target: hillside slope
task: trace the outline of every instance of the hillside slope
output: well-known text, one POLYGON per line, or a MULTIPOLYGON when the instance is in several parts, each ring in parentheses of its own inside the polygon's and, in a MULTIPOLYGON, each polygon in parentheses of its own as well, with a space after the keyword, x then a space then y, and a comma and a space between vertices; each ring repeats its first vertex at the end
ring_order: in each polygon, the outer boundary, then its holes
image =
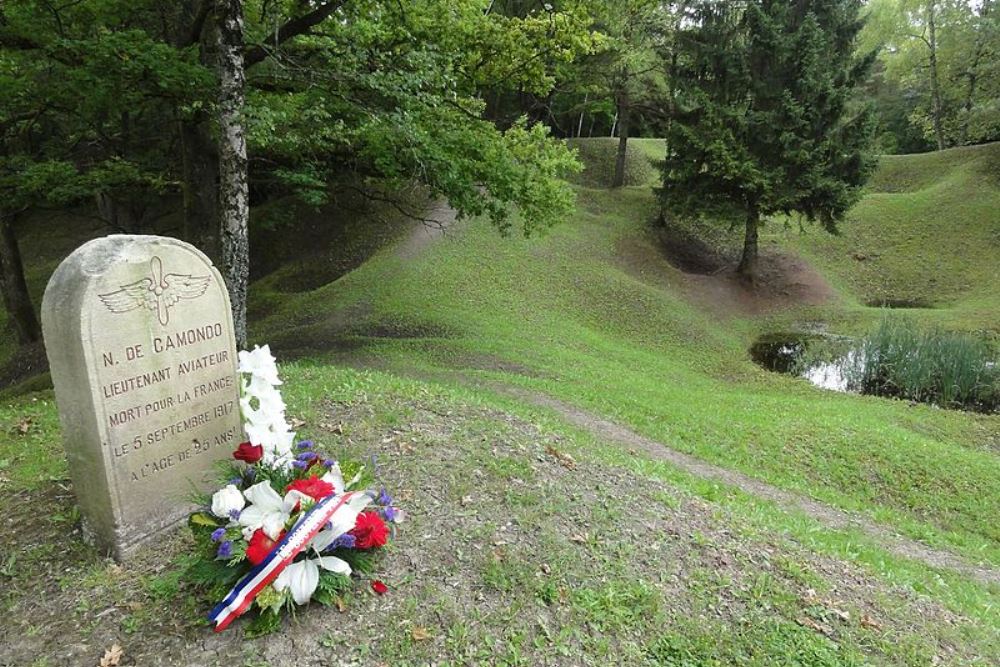
MULTIPOLYGON (((1000 418, 945 411, 883 399, 836 394, 814 388, 802 380, 769 374, 751 363, 746 350, 757 334, 798 321, 839 323, 859 328, 881 317, 878 309, 858 307, 849 281, 858 273, 831 252, 820 265, 843 294, 822 304, 781 298, 770 309, 719 311, 712 293, 689 288, 691 278, 662 259, 652 278, 628 263, 638 248, 645 257, 659 257, 660 241, 648 226, 655 217, 655 204, 648 186, 616 191, 581 188, 576 218, 539 239, 501 238, 482 221, 461 222, 417 257, 404 259, 387 251, 334 283, 307 292, 269 296, 269 285, 281 272, 256 285, 258 297, 274 308, 256 327, 255 336, 289 355, 331 359, 423 373, 447 372, 545 392, 627 425, 674 448, 874 518, 918 538, 1000 565, 1000 532, 990 517, 1000 512, 1000 485, 997 481, 1000 418)), ((984 206, 965 212, 979 221, 950 231, 973 235, 972 242, 958 241, 943 259, 958 264, 961 248, 975 244, 979 252, 936 284, 931 299, 964 294, 978 322, 996 321, 998 294, 977 282, 997 271, 982 237, 991 222, 989 204, 1000 190, 982 178, 984 206), (953 286, 974 283, 964 292, 953 286)), ((794 238, 807 256, 820 255, 824 243, 854 244, 857 253, 881 255, 878 265, 890 279, 909 286, 915 278, 891 273, 914 252, 910 246, 885 244, 864 234, 875 228, 884 193, 872 193, 851 215, 859 220, 857 235, 829 240, 816 232, 794 238)), ((989 146, 965 152, 970 159, 953 159, 940 189, 974 175, 996 148, 989 146)), ((935 310, 936 320, 963 325, 971 310, 935 310)), ((941 244, 936 234, 913 235, 929 258, 941 244)), ((890 161, 891 172, 875 184, 898 181, 906 170, 890 161)), ((717 286, 728 295, 736 288, 720 273, 717 286)), ((910 205, 928 210, 919 191, 910 205)), ((771 241, 766 256, 782 255, 771 241)), ((943 219, 927 214, 924 226, 943 219)), ((966 193, 971 208, 979 196, 966 193)))
POLYGON ((796 229, 774 230, 773 236, 795 248, 823 270, 848 296, 861 304, 895 303, 905 305, 950 308, 952 313, 924 313, 945 324, 956 320, 968 328, 1000 330, 1000 300, 997 295, 1000 278, 1000 143, 908 156, 884 156, 864 200, 850 212, 837 237, 812 229, 803 234, 796 229))
MULTIPOLYGON (((246 640, 238 630, 213 639, 196 623, 202 605, 178 580, 187 540, 182 530, 125 568, 105 562, 81 542, 50 390, 0 401, 0 501, 7 505, 10 556, 0 560, 0 664, 95 664, 103 647, 120 641, 135 663, 207 664, 351 664, 375 660, 388 664, 717 665, 991 665, 1000 645, 1000 479, 1000 418, 820 390, 800 379, 765 372, 750 361, 747 348, 762 333, 806 325, 847 332, 865 329, 884 314, 863 304, 875 298, 926 299, 937 307, 899 312, 924 324, 997 330, 995 215, 999 187, 987 172, 997 148, 988 146, 936 155, 890 158, 838 238, 771 225, 764 242, 764 284, 750 293, 724 268, 739 237, 721 224, 657 230, 655 201, 648 184, 613 191, 581 184, 574 219, 537 238, 502 238, 483 220, 455 221, 444 204, 429 208, 448 228, 434 234, 393 217, 368 236, 365 217, 334 210, 303 215, 303 225, 266 232, 267 246, 283 250, 251 288, 252 337, 279 353, 290 411, 304 422, 300 432, 358 457, 375 455, 410 516, 384 566, 390 594, 352 596, 346 615, 308 609, 273 638, 246 640), (343 229, 342 246, 321 244, 327 215, 343 229), (677 267, 693 253, 714 267, 694 274, 677 267), (912 265, 918 255, 942 266, 936 274, 912 265)), ((40 228, 27 238, 34 289, 87 228, 65 227, 50 249, 40 228)), ((635 155, 656 158, 663 142, 638 140, 635 155)))

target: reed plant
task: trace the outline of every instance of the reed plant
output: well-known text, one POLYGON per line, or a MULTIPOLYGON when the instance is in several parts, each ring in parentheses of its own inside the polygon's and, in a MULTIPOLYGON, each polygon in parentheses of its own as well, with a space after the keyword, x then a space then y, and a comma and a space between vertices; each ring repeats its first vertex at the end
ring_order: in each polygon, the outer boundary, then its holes
POLYGON ((849 389, 863 393, 925 402, 947 407, 991 412, 1000 408, 1000 371, 994 349, 988 341, 968 334, 935 329, 919 331, 911 322, 886 316, 878 328, 862 340, 857 353, 844 360, 849 389))

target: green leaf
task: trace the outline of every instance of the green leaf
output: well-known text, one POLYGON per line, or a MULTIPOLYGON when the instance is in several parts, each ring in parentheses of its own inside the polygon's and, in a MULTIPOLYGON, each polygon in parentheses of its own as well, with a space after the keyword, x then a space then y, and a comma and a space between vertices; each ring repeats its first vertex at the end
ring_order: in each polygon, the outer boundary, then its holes
POLYGON ((218 519, 205 512, 198 512, 192 514, 189 518, 189 525, 194 526, 202 526, 215 528, 221 525, 218 519))

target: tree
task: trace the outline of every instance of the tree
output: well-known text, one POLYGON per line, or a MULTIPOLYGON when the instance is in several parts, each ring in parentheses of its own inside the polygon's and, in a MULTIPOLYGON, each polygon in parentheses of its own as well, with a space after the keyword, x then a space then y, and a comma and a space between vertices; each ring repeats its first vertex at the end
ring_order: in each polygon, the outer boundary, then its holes
POLYGON ((219 0, 217 5, 218 19, 217 33, 218 37, 220 72, 219 128, 220 202, 222 249, 226 280, 233 308, 234 330, 237 345, 242 348, 246 346, 247 336, 246 310, 249 279, 249 195, 247 145, 243 123, 245 88, 244 55, 244 24, 242 0, 219 0))
POLYGON ((619 141, 611 187, 616 188, 624 186, 627 144, 632 126, 632 115, 642 111, 644 106, 661 97, 664 86, 663 71, 656 51, 669 24, 669 5, 656 0, 617 0, 604 4, 603 19, 598 25, 602 32, 610 37, 610 43, 602 58, 606 64, 606 86, 615 108, 619 141))
MULTIPOLYGON (((881 58, 887 83, 901 91, 903 99, 911 99, 909 121, 919 131, 925 134, 939 150, 954 145, 1000 139, 1000 19, 997 15, 995 0, 872 0, 862 42, 869 47, 883 46, 881 58)), ((899 102, 890 100, 889 113, 893 113, 899 102)), ((886 116, 880 104, 880 115, 886 116)))
MULTIPOLYGON (((445 199, 464 216, 486 215, 504 232, 518 219, 526 233, 562 219, 572 207, 572 191, 562 176, 579 167, 566 146, 548 136, 547 127, 521 118, 501 128, 485 118, 481 90, 492 87, 544 94, 553 87, 552 64, 568 62, 593 48, 586 11, 538 9, 514 18, 490 12, 488 0, 331 0, 249 3, 227 0, 39 3, 31 0, 12 0, 0 7, 0 182, 4 223, 18 210, 98 200, 112 230, 133 231, 149 226, 158 210, 184 205, 184 235, 219 263, 230 285, 237 331, 243 339, 247 285, 248 207, 269 197, 296 197, 317 206, 348 190, 391 201, 394 188, 414 183, 445 199), (44 172, 61 174, 60 188, 35 187, 44 172)), ((19 280, 2 281, 5 296, 18 290, 19 280)), ((16 260, 0 266, 22 274, 16 260)), ((17 258, 0 243, 4 258, 17 258)))
POLYGON ((203 96, 210 80, 188 54, 132 28, 139 21, 154 22, 158 17, 147 7, 130 7, 122 3, 53 6, 29 2, 10 2, 0 7, 0 242, 0 288, 9 317, 22 344, 40 340, 38 322, 24 277, 15 221, 32 208, 55 208, 91 201, 112 231, 143 232, 157 215, 160 202, 176 182, 171 141, 176 114, 203 96), (109 31, 108 25, 118 25, 119 31, 109 31))
POLYGON ((828 231, 835 231, 837 222, 860 195, 860 190, 875 167, 869 148, 873 127, 870 110, 850 108, 852 93, 870 69, 875 54, 857 60, 853 51, 861 27, 860 0, 751 0, 739 3, 704 0, 693 3, 677 42, 676 109, 671 123, 660 198, 665 211, 680 215, 712 215, 731 220, 738 214, 745 222, 744 248, 737 272, 752 282, 757 268, 759 227, 764 216, 795 212, 820 221, 828 231))

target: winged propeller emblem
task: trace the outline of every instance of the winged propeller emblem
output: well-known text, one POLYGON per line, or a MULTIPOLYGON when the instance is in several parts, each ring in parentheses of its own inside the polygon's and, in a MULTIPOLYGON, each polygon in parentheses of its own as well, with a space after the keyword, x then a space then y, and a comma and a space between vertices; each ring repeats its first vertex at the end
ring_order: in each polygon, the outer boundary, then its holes
POLYGON ((123 285, 115 291, 98 296, 112 313, 122 313, 141 308, 146 308, 156 313, 160 323, 165 326, 169 321, 169 309, 182 300, 200 297, 205 293, 210 282, 210 276, 197 276, 173 273, 164 274, 160 258, 154 256, 150 261, 150 276, 129 284, 123 285))

